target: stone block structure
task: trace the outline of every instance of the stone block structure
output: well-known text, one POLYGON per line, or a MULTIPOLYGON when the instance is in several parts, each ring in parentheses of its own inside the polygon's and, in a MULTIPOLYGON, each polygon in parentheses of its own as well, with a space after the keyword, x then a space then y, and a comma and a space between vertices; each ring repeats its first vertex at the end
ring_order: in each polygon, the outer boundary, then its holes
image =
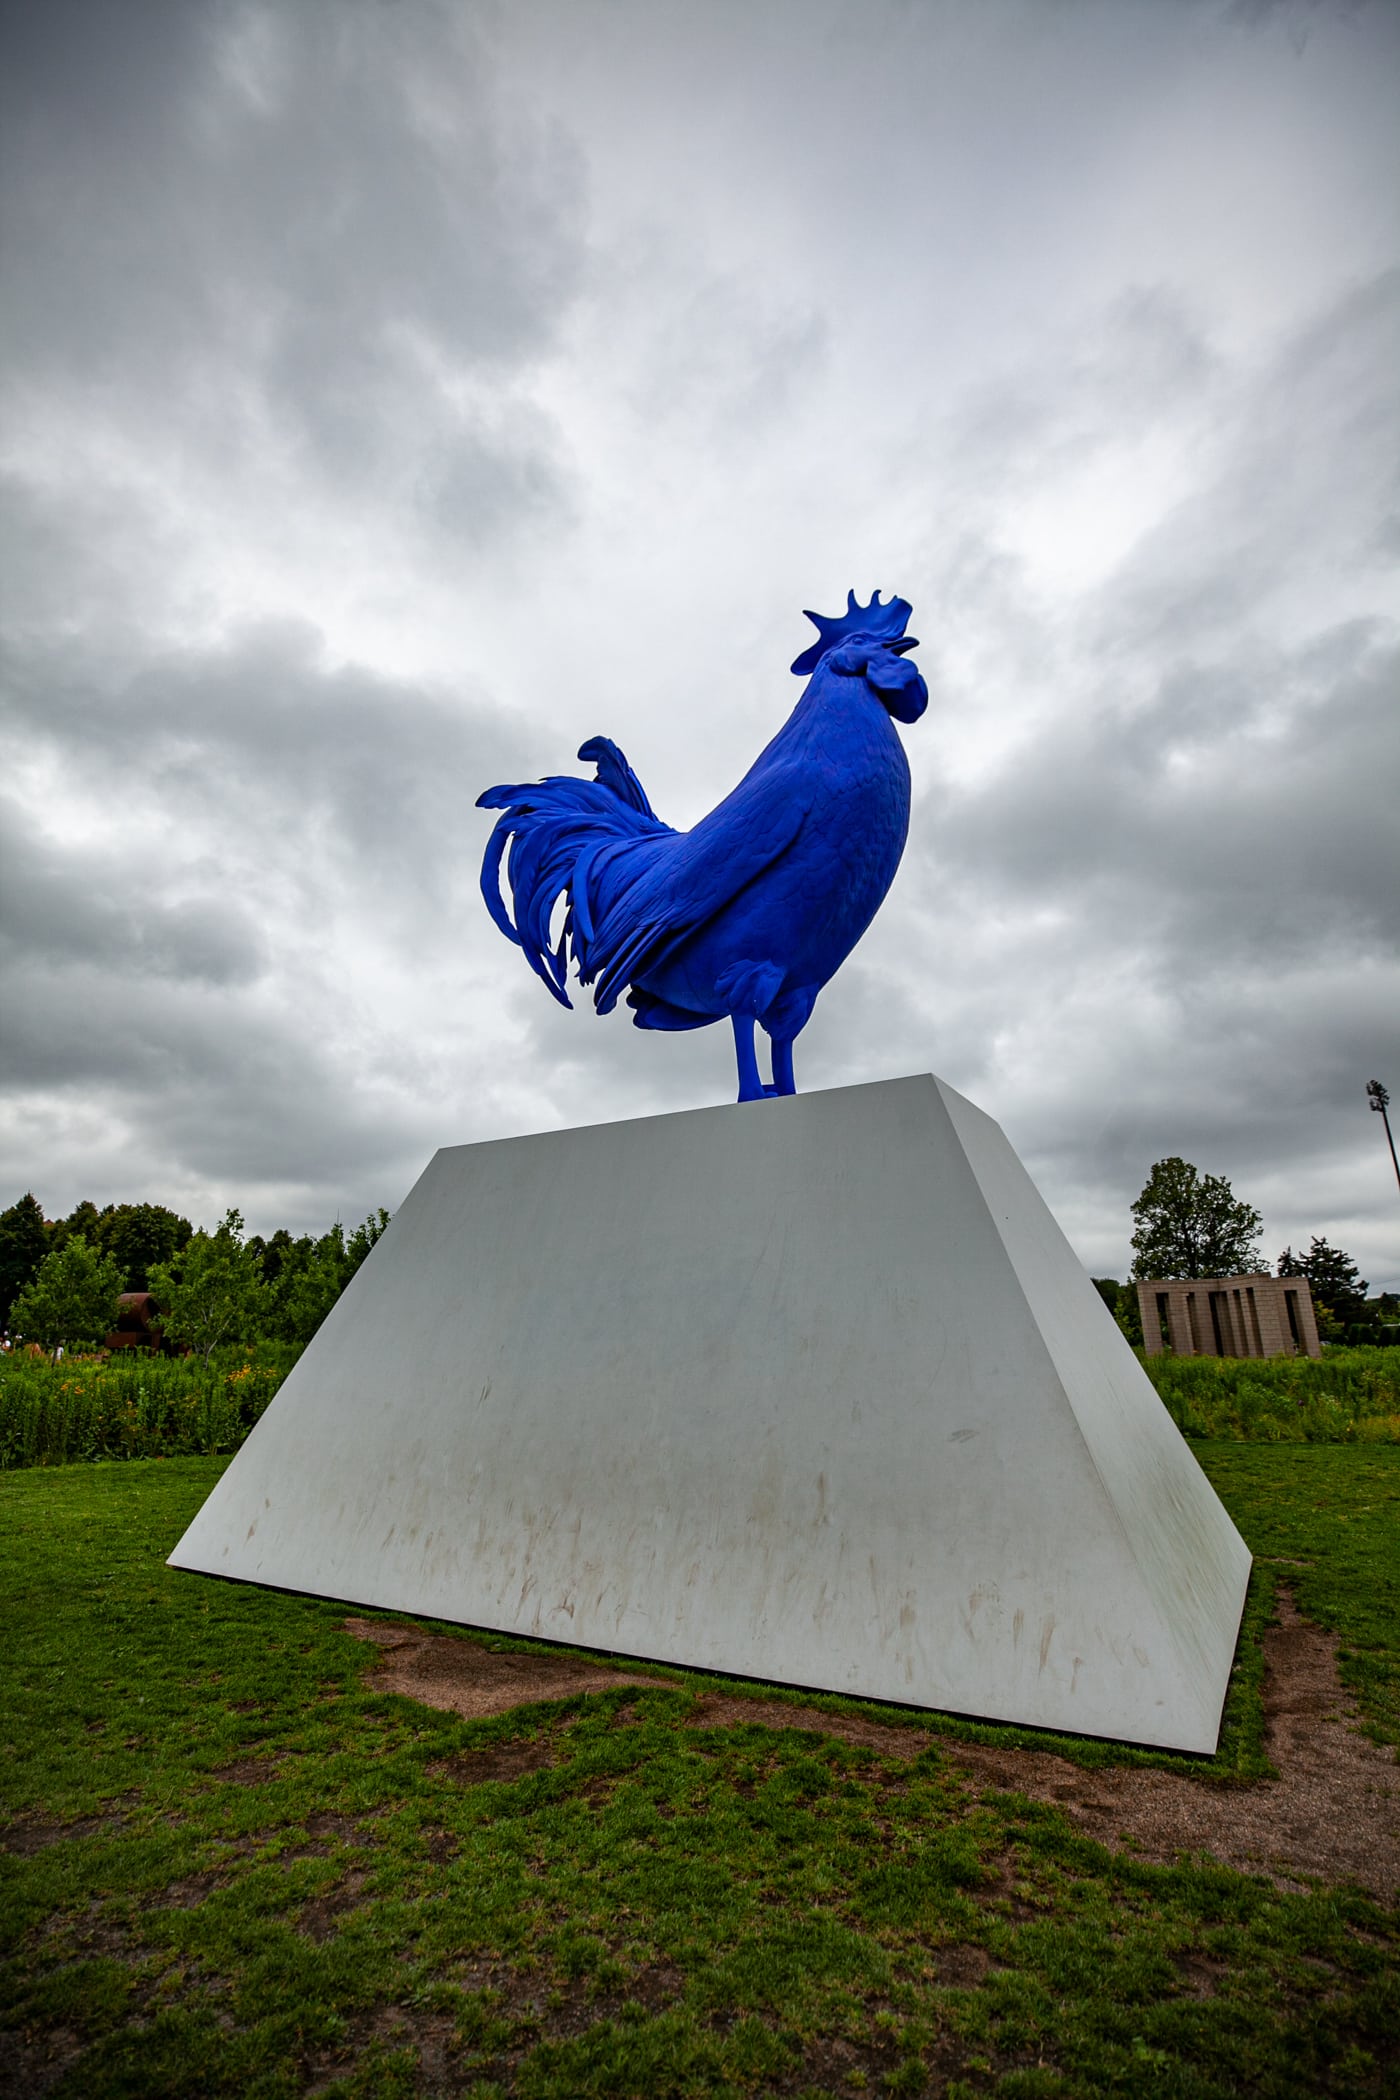
POLYGON ((1264 1273, 1223 1277, 1138 1281, 1137 1287, 1146 1354, 1153 1355, 1169 1350, 1176 1354, 1252 1358, 1302 1354, 1317 1359, 1322 1354, 1309 1286, 1305 1277, 1276 1277, 1264 1273))

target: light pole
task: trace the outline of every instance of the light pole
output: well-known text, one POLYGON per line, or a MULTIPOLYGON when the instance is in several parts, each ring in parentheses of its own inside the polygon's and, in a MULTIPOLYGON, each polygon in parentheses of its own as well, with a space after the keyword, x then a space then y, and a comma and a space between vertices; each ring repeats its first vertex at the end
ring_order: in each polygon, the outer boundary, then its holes
POLYGON ((1397 1159, 1395 1143, 1390 1129, 1387 1112, 1390 1097, 1386 1088, 1377 1080, 1368 1081, 1366 1090, 1370 1098, 1369 1104, 1372 1111, 1379 1112, 1382 1117, 1391 1154, 1396 1173, 1397 1183, 1400 1184, 1400 1159, 1397 1159))

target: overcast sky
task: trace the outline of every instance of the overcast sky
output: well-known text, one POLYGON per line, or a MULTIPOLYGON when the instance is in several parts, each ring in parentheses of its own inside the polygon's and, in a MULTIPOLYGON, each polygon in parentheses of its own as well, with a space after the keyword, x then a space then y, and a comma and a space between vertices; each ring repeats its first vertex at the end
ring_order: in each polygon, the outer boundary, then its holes
POLYGON ((732 1099, 729 1030, 666 1038, 556 1006, 488 921, 477 890, 488 784, 569 769, 585 736, 617 738, 668 821, 691 824, 732 787, 800 694, 786 666, 850 588, 909 596, 932 704, 904 734, 916 787, 910 846, 887 904, 796 1046, 800 1088, 934 1070, 1000 1120, 1092 1273, 1126 1275, 1131 1204, 1156 1158, 1181 1153, 1263 1210, 1266 1258, 1319 1233, 1352 1252, 1374 1288, 1400 1285, 1400 1198, 1365 1081, 1400 1089, 1400 597, 1400 125, 1400 7, 1392 0, 502 0, 42 0, 3 7, 4 920, 2 1203, 160 1200, 209 1225, 232 1203, 263 1232, 396 1207, 436 1146, 732 1099))

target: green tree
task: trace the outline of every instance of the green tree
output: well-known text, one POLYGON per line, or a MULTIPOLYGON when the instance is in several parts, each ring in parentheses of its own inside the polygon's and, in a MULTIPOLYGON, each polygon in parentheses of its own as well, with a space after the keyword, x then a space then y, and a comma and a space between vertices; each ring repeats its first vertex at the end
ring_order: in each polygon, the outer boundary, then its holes
POLYGON ((1200 1174, 1195 1167, 1176 1155, 1157 1162, 1131 1212, 1138 1223, 1130 1241, 1135 1255, 1132 1270, 1134 1279, 1193 1278, 1259 1272, 1260 1214, 1251 1206, 1235 1199, 1227 1178, 1200 1174))
POLYGON ((316 1242, 308 1238, 293 1242, 284 1235, 275 1235, 262 1256, 265 1274, 275 1251, 276 1261, 271 1328, 279 1337, 302 1346, 308 1343, 390 1221, 389 1213, 382 1209, 368 1217, 347 1236, 339 1220, 316 1242))
POLYGON ((1287 1247, 1278 1259, 1277 1272, 1280 1276, 1301 1276, 1308 1281, 1314 1305, 1325 1309, 1339 1325, 1367 1322, 1373 1315, 1366 1302, 1367 1282, 1359 1277, 1357 1265, 1344 1251, 1330 1246, 1324 1238, 1313 1236, 1308 1254, 1298 1257, 1287 1247))
POLYGON ((202 1354, 206 1362, 220 1343, 252 1341, 265 1328, 266 1295, 256 1250, 244 1243, 242 1215, 231 1208, 214 1234, 197 1231, 173 1262, 151 1266, 149 1288, 165 1308, 164 1331, 168 1340, 188 1345, 202 1354))
POLYGON ((305 1347, 339 1296, 347 1277, 343 1229, 338 1224, 321 1239, 296 1250, 299 1258, 287 1258, 279 1276, 276 1313, 278 1332, 282 1338, 305 1347))
POLYGON ((149 1276, 153 1266, 171 1261, 191 1240, 194 1231, 190 1221, 162 1205, 148 1203, 108 1205, 99 1216, 95 1230, 96 1242, 115 1257, 126 1279, 125 1290, 142 1291, 150 1289, 149 1276))
POLYGON ((12 1308, 12 1322, 15 1333, 47 1344, 56 1358, 59 1347, 99 1342, 115 1325, 122 1276, 115 1259, 92 1247, 79 1233, 45 1256, 32 1280, 19 1293, 12 1308))
POLYGON ((1143 1348, 1144 1342, 1141 1309, 1136 1288, 1130 1283, 1122 1286, 1115 1318, 1127 1341, 1135 1348, 1143 1348))
POLYGON ((376 1212, 368 1216, 353 1232, 346 1243, 349 1271, 346 1281, 355 1273, 386 1230, 391 1221, 391 1214, 381 1206, 376 1212))
POLYGON ((1143 1340, 1140 1310, 1135 1287, 1132 1283, 1121 1284, 1114 1278, 1091 1278, 1094 1286, 1122 1332, 1131 1345, 1141 1347, 1143 1340))
POLYGON ((60 1250, 74 1237, 83 1237, 91 1248, 100 1244, 100 1214, 95 1204, 89 1199, 82 1199, 67 1217, 52 1222, 49 1226, 49 1246, 51 1250, 60 1250))
POLYGON ((27 1193, 0 1215, 0 1326, 8 1326, 12 1306, 20 1291, 33 1279, 51 1247, 48 1229, 41 1207, 32 1193, 27 1193))
POLYGON ((260 1235, 251 1235, 246 1244, 257 1253, 264 1282, 270 1286, 276 1286, 284 1262, 290 1257, 294 1257, 294 1251, 299 1245, 309 1249, 312 1244, 309 1237, 299 1243, 286 1228, 279 1228, 268 1241, 260 1235))

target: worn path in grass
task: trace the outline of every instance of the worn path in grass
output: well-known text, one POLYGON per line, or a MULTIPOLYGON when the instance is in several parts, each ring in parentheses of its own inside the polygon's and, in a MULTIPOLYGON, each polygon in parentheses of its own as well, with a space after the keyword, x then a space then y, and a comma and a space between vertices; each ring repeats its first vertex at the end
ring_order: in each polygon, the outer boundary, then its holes
MULTIPOLYGON (((1400 1897, 1400 1773, 1393 1752, 1362 1734, 1360 1711, 1339 1682, 1335 1638, 1301 1617, 1288 1590, 1279 1590, 1276 1623, 1264 1633, 1264 1749, 1277 1774, 1226 1790, 1212 1777, 1143 1767, 1083 1767, 1043 1749, 946 1740, 933 1728, 895 1724, 756 1695, 704 1692, 682 1724, 695 1729, 759 1725, 832 1737, 907 1763, 936 1746, 978 1782, 1057 1805, 1089 1836, 1164 1863, 1200 1849, 1246 1872, 1264 1872, 1282 1886, 1300 1886, 1307 1878, 1353 1883, 1390 1904, 1400 1897)), ((545 1653, 506 1653, 479 1637, 435 1634, 410 1622, 389 1623, 350 1618, 345 1629, 382 1650, 375 1682, 385 1690, 466 1716, 502 1713, 535 1702, 668 1681, 545 1653)), ((520 1755, 515 1769, 542 1769, 562 1754, 548 1739, 482 1753, 491 1767, 468 1760, 461 1777, 502 1776, 512 1751, 520 1755)))
MULTIPOLYGON (((909 1757, 929 1717, 822 1699, 819 1731, 767 1725, 815 1702, 764 1690, 765 1709, 732 1713, 737 1687, 675 1673, 470 1718, 385 1691, 338 1605, 218 1583, 165 1568, 163 1559, 219 1469, 214 1461, 169 1461, 0 1477, 0 1577, 8 1609, 0 1679, 0 1748, 9 1825, 0 1834, 0 2093, 77 2100, 466 2094, 564 2100, 606 2095, 1002 2094, 1017 2100, 1157 2092, 1198 2100, 1385 2094, 1399 2069, 1398 1914, 1355 1886, 1289 1889, 1198 1855, 1163 1865, 1087 1835, 1064 1806, 968 1765, 985 1756, 1061 1759, 1075 1787, 1171 1776, 1241 1800, 1265 1767, 1262 1648, 1273 1569, 1255 1583, 1219 1757, 1192 1761, 946 1721, 909 1757)), ((1274 1556, 1306 1615, 1336 1635, 1344 1680, 1374 1732, 1392 1731, 1399 1620, 1384 1608, 1393 1567, 1400 1452, 1217 1449, 1204 1456, 1255 1550, 1274 1556)), ((540 1654, 526 1643, 486 1642, 498 1659, 540 1654)))

